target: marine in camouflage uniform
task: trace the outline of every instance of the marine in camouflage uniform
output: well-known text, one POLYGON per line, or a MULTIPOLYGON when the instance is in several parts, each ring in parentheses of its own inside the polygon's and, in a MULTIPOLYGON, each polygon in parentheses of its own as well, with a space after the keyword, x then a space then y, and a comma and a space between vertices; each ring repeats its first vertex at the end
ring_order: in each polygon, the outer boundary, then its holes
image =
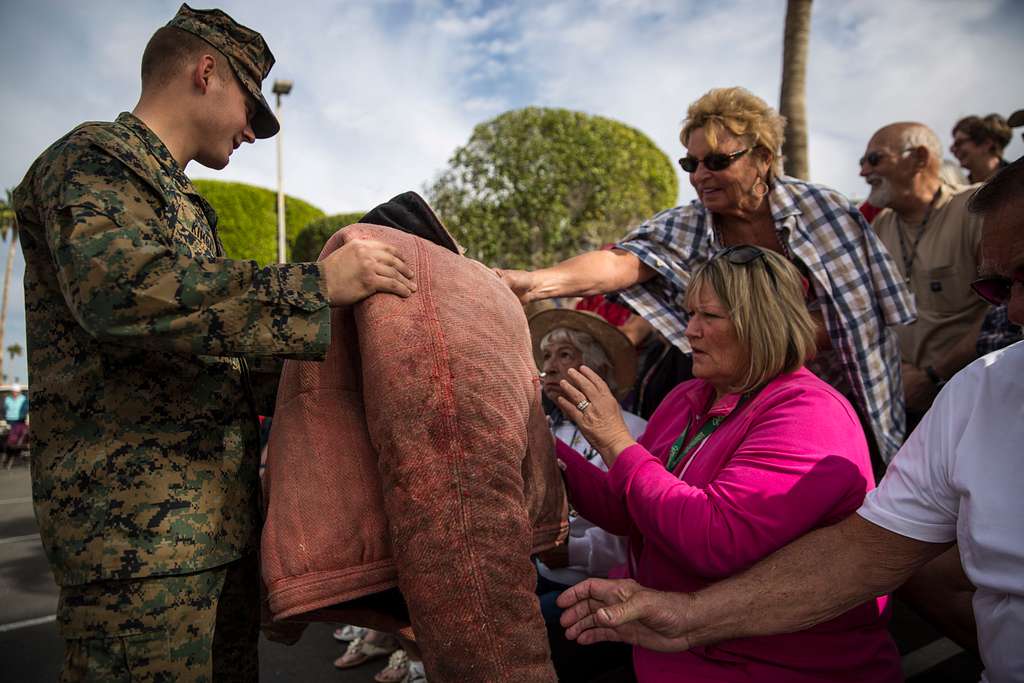
MULTIPOLYGON (((39 157, 13 195, 26 262, 25 287, 28 358, 33 404, 33 496, 43 544, 61 591, 58 621, 67 644, 64 680, 256 680, 258 623, 258 572, 255 561, 259 527, 258 429, 245 356, 320 359, 330 343, 330 317, 325 276, 317 264, 289 264, 260 267, 255 262, 227 259, 217 234, 217 217, 157 135, 132 114, 123 113, 112 123, 87 123, 66 134, 39 157)), ((260 108, 251 125, 257 137, 273 135, 279 127, 258 89, 274 60, 262 37, 219 11, 196 12, 184 5, 170 25, 203 38, 220 50, 260 108)))

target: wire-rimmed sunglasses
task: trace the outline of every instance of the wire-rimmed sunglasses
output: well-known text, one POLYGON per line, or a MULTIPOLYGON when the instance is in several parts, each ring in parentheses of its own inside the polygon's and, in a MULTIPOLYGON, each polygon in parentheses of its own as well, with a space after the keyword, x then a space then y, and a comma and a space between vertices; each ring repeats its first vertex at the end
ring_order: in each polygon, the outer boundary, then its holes
MULTIPOLYGON (((866 154, 859 159, 858 162, 860 166, 864 166, 866 164, 872 167, 877 167, 885 157, 889 155, 889 152, 872 151, 866 154)), ((897 154, 902 155, 914 148, 911 147, 906 147, 897 154)))
POLYGON ((973 281, 970 286, 977 295, 990 304, 998 306, 1007 302, 1011 295, 1013 284, 1018 283, 1024 284, 1024 271, 1019 271, 1008 277, 994 275, 982 277, 973 281))
POLYGON ((698 159, 692 155, 688 155, 679 159, 678 162, 681 168, 688 173, 694 173, 702 162, 708 171, 721 171, 726 169, 738 158, 750 151, 751 148, 746 148, 729 154, 715 152, 707 155, 702 159, 698 159))
POLYGON ((776 278, 772 269, 767 261, 765 253, 761 248, 753 245, 737 245, 724 248, 715 253, 712 259, 724 258, 730 263, 736 265, 747 265, 757 260, 761 260, 774 288, 778 291, 778 286, 776 278))

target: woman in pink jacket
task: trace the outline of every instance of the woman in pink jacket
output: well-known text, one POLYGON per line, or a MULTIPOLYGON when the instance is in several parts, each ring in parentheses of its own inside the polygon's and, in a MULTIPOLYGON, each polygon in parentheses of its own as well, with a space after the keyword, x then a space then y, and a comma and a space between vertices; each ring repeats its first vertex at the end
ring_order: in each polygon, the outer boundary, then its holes
MULTIPOLYGON (((802 367, 815 349, 815 327, 805 307, 801 275, 785 258, 752 246, 727 247, 694 273, 684 304, 693 313, 685 332, 693 350, 694 379, 676 387, 656 410, 638 443, 625 428, 615 398, 601 379, 588 368, 570 372, 559 406, 600 453, 610 471, 600 471, 561 441, 556 445, 573 503, 580 513, 609 532, 629 537, 628 577, 654 589, 691 592, 740 571, 812 529, 836 523, 855 511, 873 485, 867 443, 855 411, 840 394, 802 367)), ((886 598, 857 606, 836 619, 797 633, 730 641, 681 653, 662 653, 635 647, 634 664, 640 683, 667 681, 757 681, 761 682, 902 681, 898 653, 886 629, 886 598)))

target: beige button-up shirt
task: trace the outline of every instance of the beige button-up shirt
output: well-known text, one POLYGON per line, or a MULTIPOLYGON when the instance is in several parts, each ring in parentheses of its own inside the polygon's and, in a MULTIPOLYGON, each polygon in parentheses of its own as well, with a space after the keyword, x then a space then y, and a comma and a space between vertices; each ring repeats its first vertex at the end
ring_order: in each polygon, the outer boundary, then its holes
POLYGON ((967 211, 967 202, 975 187, 959 189, 943 184, 938 198, 924 225, 908 225, 891 209, 885 209, 874 219, 873 226, 879 237, 892 255, 916 300, 918 318, 916 322, 896 327, 903 360, 920 368, 935 364, 955 346, 985 312, 987 305, 970 289, 970 284, 977 276, 977 264, 982 224, 981 218, 967 211))

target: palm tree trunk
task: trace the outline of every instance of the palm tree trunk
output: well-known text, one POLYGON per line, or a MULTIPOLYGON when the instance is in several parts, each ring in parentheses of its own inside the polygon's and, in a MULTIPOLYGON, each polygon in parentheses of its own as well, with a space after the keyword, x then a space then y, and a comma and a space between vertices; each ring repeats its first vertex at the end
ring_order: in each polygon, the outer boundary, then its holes
MULTIPOLYGON (((15 251, 17 245, 16 241, 17 235, 13 221, 12 219, 4 229, 4 241, 7 241, 7 236, 10 235, 10 243, 7 256, 4 277, 2 295, 2 303, 0 303, 0 350, 4 349, 3 342, 8 305, 9 293, 9 287, 15 251)), ((3 353, 0 351, 0 379, 3 379, 3 353)))
POLYGON ((788 0, 785 27, 782 81, 780 99, 780 112, 787 120, 786 134, 783 149, 785 173, 803 179, 809 179, 809 169, 807 147, 806 100, 805 94, 806 86, 807 49, 809 38, 812 0, 788 0))

